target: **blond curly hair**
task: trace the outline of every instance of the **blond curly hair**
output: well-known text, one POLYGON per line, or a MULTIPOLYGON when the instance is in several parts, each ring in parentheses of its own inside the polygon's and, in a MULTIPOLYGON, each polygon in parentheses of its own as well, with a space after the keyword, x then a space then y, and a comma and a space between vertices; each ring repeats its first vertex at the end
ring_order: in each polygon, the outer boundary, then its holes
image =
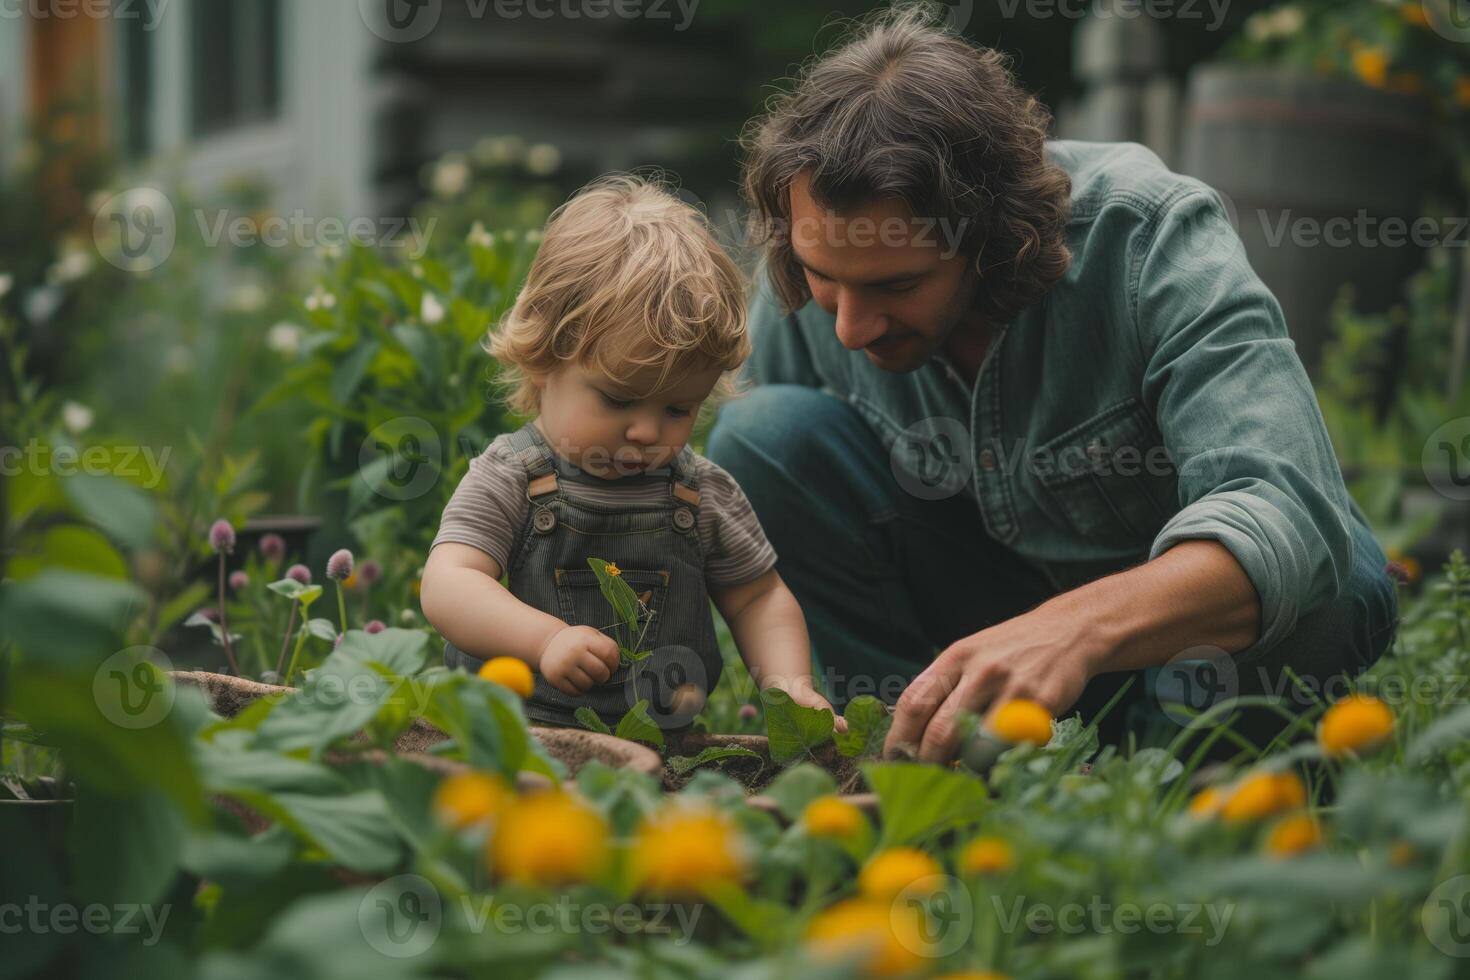
POLYGON ((484 346, 498 362, 507 405, 522 416, 539 412, 540 390, 535 383, 569 362, 595 369, 626 388, 629 376, 654 364, 660 368, 659 381, 643 395, 661 391, 689 371, 718 366, 723 371, 712 402, 737 392, 735 373, 750 353, 743 280, 738 267, 713 236, 703 215, 676 195, 661 177, 619 173, 594 180, 554 211, 545 226, 542 243, 513 306, 489 333, 484 346))

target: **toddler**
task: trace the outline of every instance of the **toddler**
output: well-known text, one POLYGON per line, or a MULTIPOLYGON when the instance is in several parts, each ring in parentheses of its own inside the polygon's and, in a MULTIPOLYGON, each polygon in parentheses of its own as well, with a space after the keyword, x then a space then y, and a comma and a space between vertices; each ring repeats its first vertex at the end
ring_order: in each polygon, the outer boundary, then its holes
POLYGON ((699 410, 711 396, 732 393, 734 373, 749 353, 741 275, 694 210, 657 184, 626 174, 598 179, 553 212, 517 303, 488 338, 515 411, 533 420, 493 441, 471 464, 444 513, 422 577, 421 602, 425 617, 446 637, 445 664, 474 670, 491 657, 519 657, 535 672, 525 714, 537 724, 576 726, 575 709, 588 705, 611 727, 641 698, 662 728, 681 728, 690 721, 720 677, 722 661, 710 608, 713 599, 757 685, 785 689, 799 704, 830 709, 813 684, 807 628, 796 600, 774 569, 776 557, 747 500, 728 473, 686 447, 699 410), (604 559, 637 596, 637 636, 629 638, 587 559, 604 559), (649 657, 624 662, 614 633, 649 657))

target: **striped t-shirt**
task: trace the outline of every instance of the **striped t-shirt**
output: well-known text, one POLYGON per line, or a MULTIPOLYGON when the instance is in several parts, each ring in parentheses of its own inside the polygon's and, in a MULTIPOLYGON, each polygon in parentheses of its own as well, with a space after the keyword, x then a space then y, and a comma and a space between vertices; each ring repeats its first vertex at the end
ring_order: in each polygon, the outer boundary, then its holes
MULTIPOLYGON (((503 571, 509 567, 510 551, 528 516, 527 473, 511 449, 508 432, 495 438, 481 455, 474 457, 446 507, 431 548, 445 541, 474 546, 492 556, 503 571)), ((707 587, 738 585, 751 581, 775 566, 776 555, 742 490, 728 472, 702 456, 693 453, 700 496, 698 530, 704 554, 707 587)), ((562 492, 569 497, 605 506, 623 503, 631 506, 668 499, 669 487, 663 480, 622 484, 617 480, 561 481, 562 492)))

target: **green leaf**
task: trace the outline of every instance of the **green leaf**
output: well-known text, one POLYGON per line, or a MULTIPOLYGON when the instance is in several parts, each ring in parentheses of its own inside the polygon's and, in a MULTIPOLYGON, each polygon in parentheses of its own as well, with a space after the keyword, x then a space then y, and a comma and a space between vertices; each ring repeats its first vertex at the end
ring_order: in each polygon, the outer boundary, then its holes
POLYGON ((796 704, 788 693, 778 688, 767 688, 761 692, 772 759, 779 764, 784 764, 806 755, 833 738, 834 715, 830 710, 812 708, 796 704))
POLYGON ((335 642, 337 635, 337 627, 331 620, 320 618, 312 618, 302 627, 312 636, 330 642, 335 642))
POLYGON ((378 340, 364 340, 359 343, 338 366, 333 375, 330 388, 332 398, 339 405, 346 406, 351 400, 364 378, 372 360, 376 355, 380 346, 378 340))
POLYGON ((296 599, 307 587, 293 578, 285 578, 268 584, 267 588, 290 599, 296 599))
POLYGON ((394 829, 382 796, 376 791, 365 790, 353 793, 322 796, 280 792, 271 794, 255 791, 234 791, 230 795, 284 825, 303 840, 322 851, 332 860, 352 870, 366 873, 386 871, 398 864, 402 853, 402 843, 394 829))
POLYGON ((953 828, 978 820, 987 812, 990 804, 989 792, 984 782, 970 775, 925 763, 909 762, 865 763, 861 768, 866 782, 879 796, 881 832, 880 847, 926 840, 953 828))
POLYGON ((587 562, 597 578, 600 590, 612 607, 616 615, 628 631, 628 640, 630 645, 634 643, 638 636, 638 622, 639 602, 635 592, 620 575, 610 575, 607 571, 608 562, 597 558, 588 558, 587 562))
POLYGON ((850 757, 880 754, 892 720, 883 702, 872 695, 861 695, 849 702, 843 715, 848 727, 846 732, 834 732, 833 737, 840 753, 850 757))
POLYGON ((708 746, 695 756, 671 756, 666 760, 671 769, 679 775, 684 775, 700 766, 726 758, 746 757, 760 759, 760 754, 744 747, 733 745, 729 746, 708 746))
POLYGON ((641 699, 620 719, 614 734, 620 738, 650 743, 662 749, 665 744, 663 732, 648 714, 648 699, 641 699))
POLYGON ((121 580, 71 571, 47 570, 26 581, 0 583, 0 638, 7 639, 26 653, 53 665, 97 663, 119 648, 117 640, 131 615, 145 604, 147 598, 139 587, 121 580))
POLYGON ((86 782, 78 782, 69 837, 79 897, 88 902, 151 904, 164 895, 175 874, 180 858, 185 822, 164 793, 144 783, 122 793, 101 792, 86 782))
MULTIPOLYGON (((354 629, 348 630, 337 652, 345 658, 364 663, 375 663, 398 675, 406 677, 420 673, 425 668, 427 657, 428 635, 422 631, 397 628, 388 628, 374 634, 354 629)), ((332 639, 336 636, 335 627, 332 627, 332 639)))
POLYGON ((808 804, 819 797, 836 794, 838 789, 836 782, 830 773, 815 764, 803 763, 792 767, 783 772, 762 791, 763 795, 768 796, 776 801, 781 812, 791 821, 799 819, 808 804))
POLYGON ((93 528, 74 525, 61 525, 47 529, 41 537, 35 554, 24 551, 11 559, 6 570, 9 576, 18 581, 31 578, 48 568, 61 569, 119 579, 128 579, 128 565, 106 536, 93 528))
POLYGON ((143 548, 152 541, 157 514, 156 506, 146 491, 108 474, 77 473, 63 479, 62 484, 67 496, 82 517, 94 524, 112 539, 131 549, 143 548))
POLYGON ((589 707, 585 705, 578 707, 574 713, 575 718, 584 728, 604 734, 612 734, 612 729, 589 707))

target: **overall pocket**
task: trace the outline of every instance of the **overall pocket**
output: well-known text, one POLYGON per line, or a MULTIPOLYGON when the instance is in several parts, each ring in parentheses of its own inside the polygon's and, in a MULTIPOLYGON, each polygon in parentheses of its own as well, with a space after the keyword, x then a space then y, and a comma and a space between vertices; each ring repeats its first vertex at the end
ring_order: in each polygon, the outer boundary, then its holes
MULTIPOLYGON (((667 595, 670 573, 666 570, 621 569, 621 577, 640 597, 648 613, 642 614, 639 626, 642 636, 640 642, 637 634, 629 637, 617 614, 602 593, 595 575, 590 568, 572 569, 556 568, 554 572, 559 616, 571 625, 585 625, 599 629, 632 649, 651 650, 657 642, 667 595)), ((620 670, 616 676, 625 676, 625 670, 620 670)))
POLYGON ((1177 493, 1177 477, 1149 412, 1137 398, 1128 398, 1048 442, 1032 455, 1033 472, 1053 503, 1079 535, 1114 544, 1148 543, 1174 511, 1170 507, 1177 493))

